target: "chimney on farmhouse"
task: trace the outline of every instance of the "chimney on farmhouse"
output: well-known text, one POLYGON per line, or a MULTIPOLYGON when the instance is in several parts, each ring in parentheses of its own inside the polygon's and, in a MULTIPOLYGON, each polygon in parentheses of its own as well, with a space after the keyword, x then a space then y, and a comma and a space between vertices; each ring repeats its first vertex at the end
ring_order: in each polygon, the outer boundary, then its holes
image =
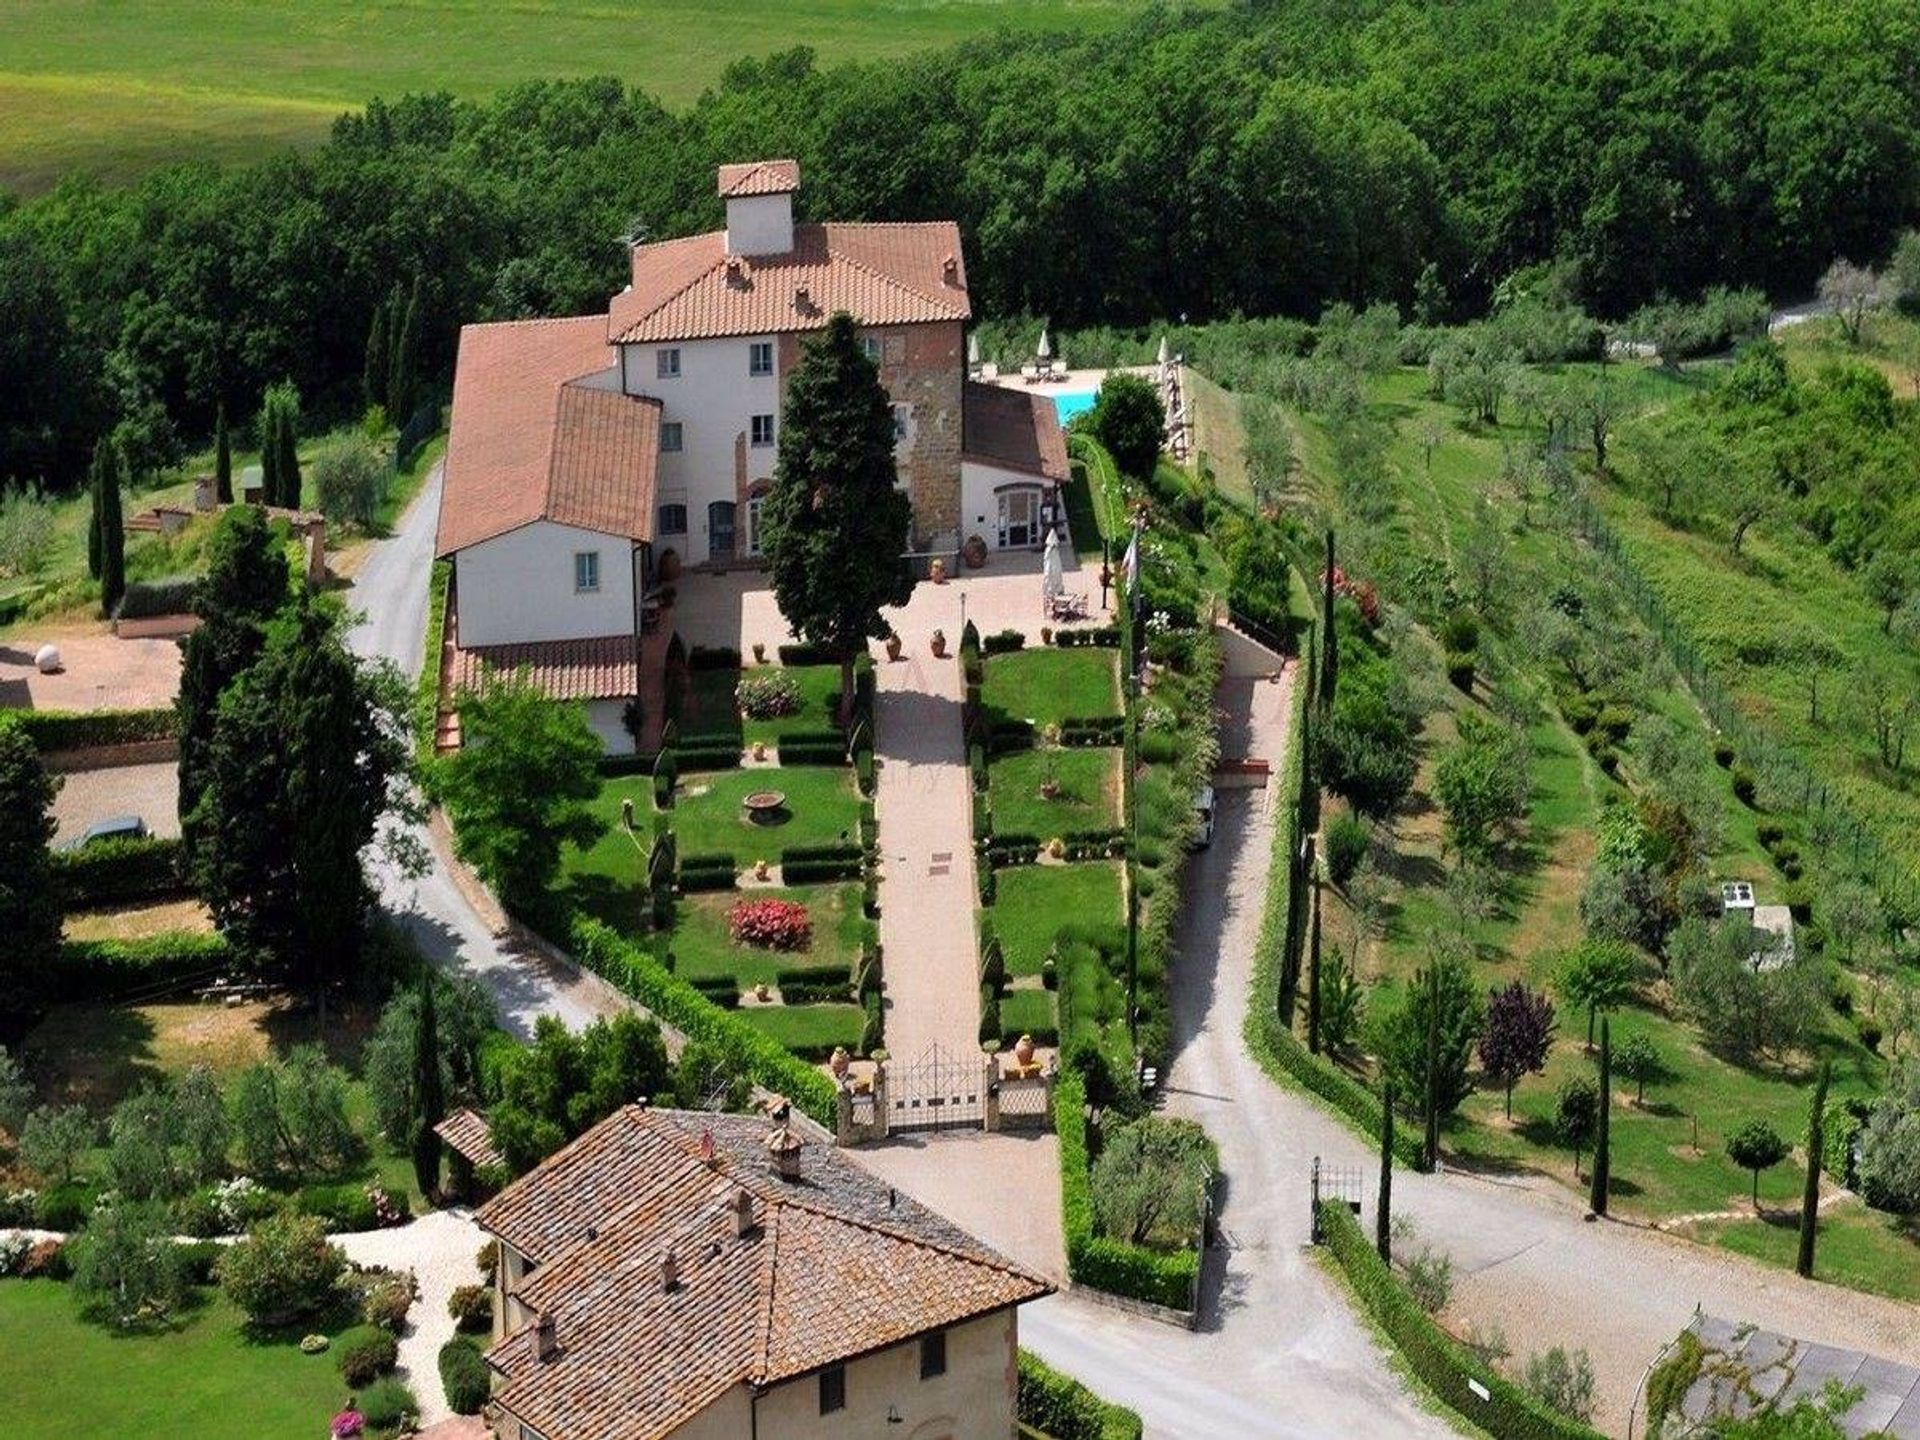
POLYGON ((661 1278, 663 1290, 671 1293, 679 1288, 679 1266, 676 1253, 669 1248, 663 1255, 661 1263, 661 1278))
POLYGON ((742 1189, 735 1192, 732 1205, 736 1238, 744 1238, 750 1236, 757 1227, 757 1220, 755 1215, 752 1196, 747 1190, 742 1189))
POLYGON ((543 1311, 537 1317, 535 1327, 535 1352, 537 1360, 542 1363, 549 1363, 558 1356, 557 1329, 555 1318, 551 1312, 543 1311))
POLYGON ((718 192, 726 205, 727 254, 746 257, 786 255, 794 249, 793 197, 801 184, 798 161, 783 159, 724 165, 718 171, 718 192))
POLYGON ((782 1117, 768 1136, 765 1143, 770 1156, 774 1173, 783 1180, 794 1181, 800 1179, 802 1142, 782 1117))

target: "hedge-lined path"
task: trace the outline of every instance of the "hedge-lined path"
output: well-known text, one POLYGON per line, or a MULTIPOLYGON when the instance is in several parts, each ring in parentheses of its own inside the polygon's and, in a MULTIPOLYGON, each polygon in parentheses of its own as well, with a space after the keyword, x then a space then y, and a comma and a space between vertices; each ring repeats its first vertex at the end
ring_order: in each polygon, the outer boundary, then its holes
MULTIPOLYGON (((410 1385, 419 1403, 422 1424, 427 1426, 450 1416, 438 1366, 439 1351, 457 1332, 447 1304, 455 1288, 484 1283, 477 1256, 486 1236, 465 1207, 455 1207, 427 1213, 404 1226, 332 1237, 352 1262, 414 1272, 420 1290, 399 1340, 398 1375, 410 1385)), ((475 1338, 484 1347, 490 1340, 485 1334, 475 1338)))
POLYGON ((934 1045, 956 1061, 980 1056, 975 875, 971 840, 970 781, 961 718, 962 680, 956 658, 935 659, 925 647, 916 647, 894 662, 877 657, 874 730, 877 768, 876 805, 882 848, 879 927, 885 978, 885 1044, 897 1066, 911 1066, 934 1045))
MULTIPOLYGON (((527 1039, 540 1015, 554 1015, 576 1032, 600 1017, 633 1007, 614 987, 515 937, 482 893, 461 885, 443 839, 423 828, 419 835, 429 867, 419 878, 404 877, 381 858, 368 867, 383 904, 433 964, 446 972, 478 979, 495 999, 504 1027, 527 1039)), ((408 679, 418 676, 423 659, 426 610, 443 469, 437 464, 390 538, 371 543, 348 603, 363 614, 346 638, 358 655, 391 659, 408 679)))

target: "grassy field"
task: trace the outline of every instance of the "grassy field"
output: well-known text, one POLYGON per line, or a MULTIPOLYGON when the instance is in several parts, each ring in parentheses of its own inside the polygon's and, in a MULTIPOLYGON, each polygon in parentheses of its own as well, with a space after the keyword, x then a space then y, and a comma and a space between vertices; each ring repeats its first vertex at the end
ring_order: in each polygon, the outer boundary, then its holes
POLYGON ((990 768, 990 794, 995 832, 1002 835, 1031 835, 1042 841, 1074 832, 1117 828, 1120 822, 1120 751, 1110 747, 1041 749, 1017 752, 995 759, 990 768), (1048 779, 1059 787, 1058 794, 1050 800, 1040 790, 1048 779))
POLYGON ((1121 714, 1117 651, 1097 648, 1063 649, 1039 648, 988 657, 982 699, 987 710, 1005 717, 1028 720, 1041 727, 1071 718, 1096 718, 1121 714))
POLYGON ((1074 31, 1111 25, 1143 6, 1140 0, 743 0, 719 8, 692 0, 650 0, 638 7, 612 8, 591 0, 538 0, 502 7, 468 0, 299 0, 279 6, 208 0, 0 0, 0 32, 8 38, 0 68, 0 187, 37 192, 73 170, 121 181, 159 163, 181 159, 239 160, 323 139, 334 116, 377 95, 442 90, 475 97, 523 80, 612 74, 675 105, 690 102, 734 60, 805 44, 826 60, 900 56, 1007 26, 1074 31))
POLYGON ((191 1434, 198 1440, 289 1440, 321 1433, 347 1392, 332 1354, 302 1355, 295 1337, 262 1340, 247 1334, 238 1311, 212 1291, 173 1328, 148 1334, 125 1334, 81 1320, 68 1286, 50 1280, 10 1280, 0 1285, 0 1392, 6 1395, 7 1433, 11 1440, 65 1440, 78 1436, 191 1434))

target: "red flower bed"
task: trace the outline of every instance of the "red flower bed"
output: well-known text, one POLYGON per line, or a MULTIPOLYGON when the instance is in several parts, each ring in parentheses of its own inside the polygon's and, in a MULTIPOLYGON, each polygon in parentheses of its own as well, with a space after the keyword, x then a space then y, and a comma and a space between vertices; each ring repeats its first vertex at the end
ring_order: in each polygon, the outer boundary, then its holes
POLYGON ((810 916, 804 904, 778 899, 740 901, 729 911, 729 933, 734 942, 779 951, 798 951, 810 946, 812 924, 810 916))
POLYGON ((1353 600, 1369 627, 1378 626, 1380 610, 1377 592, 1372 583, 1352 579, 1345 574, 1342 568, 1336 565, 1332 572, 1333 585, 1336 595, 1353 600))

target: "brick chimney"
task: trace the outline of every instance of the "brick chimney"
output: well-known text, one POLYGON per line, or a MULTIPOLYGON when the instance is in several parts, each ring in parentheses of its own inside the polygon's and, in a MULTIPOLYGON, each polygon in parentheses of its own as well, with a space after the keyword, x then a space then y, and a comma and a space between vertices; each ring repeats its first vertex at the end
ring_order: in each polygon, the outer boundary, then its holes
POLYGON ((736 1238, 744 1238, 752 1234, 758 1227, 752 1196, 748 1191, 742 1189, 735 1192, 732 1202, 732 1209, 736 1238))
POLYGON ((769 1134, 765 1143, 769 1153, 774 1173, 783 1180, 796 1181, 801 1177, 801 1160, 802 1142, 787 1125, 783 1116, 769 1134))
POLYGON ((552 1362, 558 1355, 557 1328, 555 1318, 550 1311, 543 1311, 538 1315, 535 1325, 535 1352, 537 1360, 543 1364, 552 1362))
POLYGON ((661 1262, 661 1275, 662 1289, 670 1293, 680 1288, 679 1263, 675 1251, 669 1248, 663 1255, 661 1262))

